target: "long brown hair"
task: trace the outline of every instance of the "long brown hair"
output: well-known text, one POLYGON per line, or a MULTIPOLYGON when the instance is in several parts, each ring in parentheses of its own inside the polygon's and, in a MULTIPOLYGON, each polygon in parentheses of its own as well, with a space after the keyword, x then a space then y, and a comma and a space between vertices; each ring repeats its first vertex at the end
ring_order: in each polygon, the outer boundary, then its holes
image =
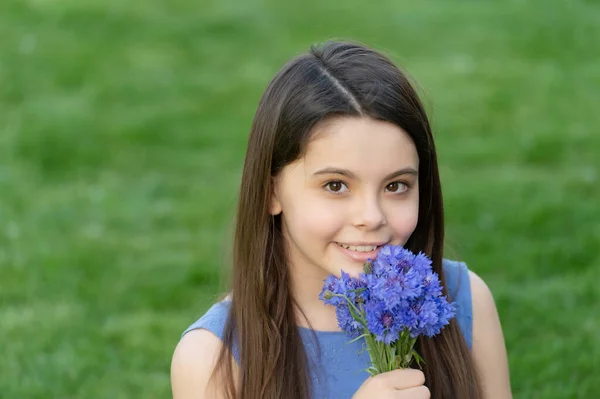
MULTIPOLYGON (((224 332, 224 344, 213 377, 217 375, 229 398, 255 399, 308 398, 311 392, 309 365, 297 326, 280 224, 280 216, 273 217, 268 212, 274 177, 287 165, 302 156, 314 126, 329 117, 342 116, 362 116, 394 123, 408 133, 416 147, 419 158, 419 178, 420 196, 418 224, 405 247, 415 251, 423 251, 432 258, 434 269, 445 282, 442 265, 444 231, 442 195, 435 148, 430 125, 423 106, 405 74, 400 71, 387 56, 358 43, 330 41, 320 46, 312 46, 308 53, 297 56, 285 65, 269 84, 260 102, 251 128, 241 182, 233 244, 231 304, 224 332), (232 345, 236 345, 239 353, 239 374, 234 382, 232 345)), ((476 371, 467 346, 456 321, 452 320, 442 333, 431 339, 418 339, 417 348, 425 360, 424 373, 433 398, 477 399, 481 397, 476 371)))

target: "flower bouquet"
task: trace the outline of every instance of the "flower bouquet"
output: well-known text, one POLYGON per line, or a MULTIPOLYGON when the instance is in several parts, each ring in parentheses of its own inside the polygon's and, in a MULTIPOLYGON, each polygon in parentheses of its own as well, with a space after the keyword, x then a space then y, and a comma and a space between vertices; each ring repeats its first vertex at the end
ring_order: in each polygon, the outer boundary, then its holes
POLYGON ((409 367, 414 359, 420 367, 423 360, 413 347, 419 336, 431 337, 438 334, 455 315, 455 304, 448 302, 442 291, 439 276, 433 271, 430 259, 423 253, 415 254, 401 246, 387 245, 380 249, 374 261, 369 260, 364 265, 364 273, 360 273, 358 277, 352 277, 342 270, 341 277, 329 276, 326 280, 319 298, 326 304, 335 306, 338 325, 353 341, 364 338, 371 362, 370 366, 367 370, 372 376, 391 370, 409 367))

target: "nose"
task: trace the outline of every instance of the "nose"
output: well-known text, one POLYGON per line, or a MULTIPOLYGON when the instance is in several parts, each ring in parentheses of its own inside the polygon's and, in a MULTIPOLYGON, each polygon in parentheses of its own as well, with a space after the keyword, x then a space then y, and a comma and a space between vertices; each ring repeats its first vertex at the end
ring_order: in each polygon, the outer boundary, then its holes
POLYGON ((381 205, 380 197, 375 196, 365 198, 357 199, 356 210, 354 216, 354 226, 370 230, 373 230, 387 223, 385 213, 381 205))

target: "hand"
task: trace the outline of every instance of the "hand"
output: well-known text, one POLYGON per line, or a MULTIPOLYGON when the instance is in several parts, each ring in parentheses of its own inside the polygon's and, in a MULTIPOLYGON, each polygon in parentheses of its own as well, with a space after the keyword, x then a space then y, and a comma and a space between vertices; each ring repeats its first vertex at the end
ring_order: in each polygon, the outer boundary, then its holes
POLYGON ((429 389, 424 385, 425 379, 423 372, 413 369, 399 369, 380 374, 369 378, 363 383, 355 394, 351 399, 420 399, 430 399, 430 394, 429 389))

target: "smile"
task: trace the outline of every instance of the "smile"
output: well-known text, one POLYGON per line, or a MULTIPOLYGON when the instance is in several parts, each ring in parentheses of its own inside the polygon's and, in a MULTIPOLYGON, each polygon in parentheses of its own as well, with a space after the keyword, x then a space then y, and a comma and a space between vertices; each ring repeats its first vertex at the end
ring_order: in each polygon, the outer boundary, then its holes
POLYGON ((381 247, 386 244, 364 245, 351 245, 339 243, 336 245, 341 251, 343 253, 352 260, 363 263, 370 259, 373 260, 376 258, 379 251, 381 247))
POLYGON ((344 245, 346 244, 337 243, 343 248, 358 252, 370 252, 375 250, 380 246, 374 245, 362 246, 344 245))

